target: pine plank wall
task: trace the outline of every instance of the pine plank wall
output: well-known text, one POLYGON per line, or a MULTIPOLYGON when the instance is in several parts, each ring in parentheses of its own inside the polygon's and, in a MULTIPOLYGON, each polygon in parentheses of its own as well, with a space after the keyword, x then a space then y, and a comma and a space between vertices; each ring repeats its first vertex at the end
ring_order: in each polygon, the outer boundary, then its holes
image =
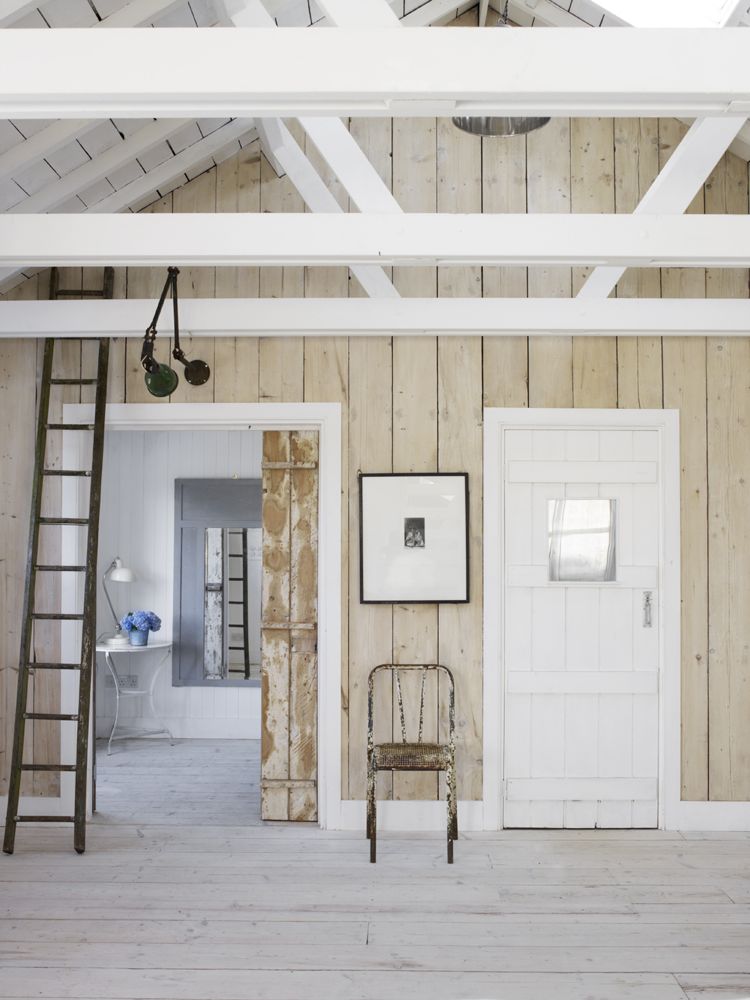
MULTIPOLYGON (((226 338, 191 342, 186 353, 207 359, 214 373, 207 386, 187 391, 182 382, 173 401, 339 401, 344 408, 343 739, 343 795, 352 799, 365 797, 366 674, 377 662, 439 659, 456 670, 460 799, 482 798, 482 406, 670 407, 680 409, 682 436, 682 583, 683 799, 750 800, 750 507, 747 496, 750 479, 750 339, 690 338, 382 338, 226 338), (358 599, 358 472, 435 470, 469 472, 471 491, 471 604, 462 606, 360 606, 358 599)), ((456 131, 447 120, 352 120, 351 130, 406 211, 515 212, 630 212, 686 130, 674 120, 557 120, 527 138, 481 142, 456 131)), ((0 341, 0 407, 2 463, 0 478, 0 637, 6 778, 15 675, 34 431, 35 383, 41 354, 34 341, 0 341)), ((254 144, 145 209, 160 212, 302 211, 302 203, 286 178, 278 180, 254 144)), ((393 281, 404 296, 571 296, 587 273, 582 268, 396 268, 393 281)), ((362 296, 362 291, 344 268, 184 269, 180 277, 180 296, 362 296)), ((627 272, 616 293, 623 296, 747 297, 748 271, 670 269, 627 272)), ((691 212, 748 212, 748 164, 728 153, 695 199, 691 212)), ((144 389, 139 361, 140 341, 113 342, 109 401, 154 402, 144 389)), ((116 274, 116 296, 156 298, 165 273, 134 268, 116 274)), ((435 796, 434 777, 402 775, 382 793, 400 798, 435 796)), ((46 297, 48 278, 42 273, 9 293, 16 298, 46 297)), ((66 369, 77 373, 90 348, 69 341, 63 350, 66 369)), ((65 288, 96 285, 99 272, 65 271, 65 288)), ((306 149, 343 205, 347 200, 309 142, 306 149)), ((50 732, 33 736, 40 755, 49 751, 50 732)), ((37 692, 39 700, 54 701, 54 692, 37 692)))

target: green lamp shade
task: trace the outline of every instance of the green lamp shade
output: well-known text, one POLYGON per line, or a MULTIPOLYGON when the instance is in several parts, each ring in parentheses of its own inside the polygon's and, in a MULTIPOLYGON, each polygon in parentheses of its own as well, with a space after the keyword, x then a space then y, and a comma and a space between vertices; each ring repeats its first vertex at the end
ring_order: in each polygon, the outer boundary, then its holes
POLYGON ((170 395, 177 387, 179 380, 178 376, 174 370, 165 364, 159 364, 157 369, 152 372, 147 372, 145 376, 145 385, 150 394, 157 397, 165 397, 170 395))

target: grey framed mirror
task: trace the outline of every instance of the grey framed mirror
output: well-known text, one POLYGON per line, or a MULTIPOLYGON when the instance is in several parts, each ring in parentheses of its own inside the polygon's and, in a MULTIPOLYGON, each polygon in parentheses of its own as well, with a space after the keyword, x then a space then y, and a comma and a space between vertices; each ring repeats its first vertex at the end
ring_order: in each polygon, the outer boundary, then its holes
POLYGON ((176 685, 258 684, 260 677, 260 622, 262 562, 261 485, 259 480, 177 480, 175 484, 175 583, 173 680, 176 685))

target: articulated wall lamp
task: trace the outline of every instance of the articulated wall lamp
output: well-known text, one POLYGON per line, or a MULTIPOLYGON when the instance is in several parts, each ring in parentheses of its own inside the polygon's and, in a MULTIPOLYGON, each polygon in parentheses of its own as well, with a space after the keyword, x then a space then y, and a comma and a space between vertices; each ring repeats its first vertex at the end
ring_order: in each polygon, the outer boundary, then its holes
POLYGON ((179 382, 178 374, 170 367, 155 360, 153 356, 157 331, 156 326, 167 296, 171 295, 173 306, 174 342, 172 357, 184 365, 186 381, 191 385, 197 386, 205 384, 210 376, 209 364, 201 360, 188 361, 180 346, 179 331, 177 280, 179 269, 175 267, 168 267, 168 275, 153 318, 146 331, 142 347, 141 364, 146 373, 145 378, 146 387, 151 394, 158 397, 168 396, 175 390, 179 382))

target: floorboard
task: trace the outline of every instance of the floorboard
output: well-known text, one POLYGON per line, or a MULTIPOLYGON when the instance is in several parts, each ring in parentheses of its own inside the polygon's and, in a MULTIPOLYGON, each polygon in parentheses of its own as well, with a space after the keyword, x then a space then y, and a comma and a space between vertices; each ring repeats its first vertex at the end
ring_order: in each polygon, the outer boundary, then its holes
POLYGON ((29 827, 19 830, 16 855, 0 859, 0 999, 5 1000, 372 1000, 737 1000, 750 996, 750 836, 667 833, 656 831, 515 831, 461 836, 452 868, 445 864, 443 838, 438 835, 381 835, 378 865, 370 866, 363 835, 321 832, 312 824, 260 823, 258 746, 251 741, 182 741, 172 747, 164 740, 118 742, 111 757, 98 747, 98 814, 89 827, 87 854, 78 858, 71 850, 69 828, 29 827))

